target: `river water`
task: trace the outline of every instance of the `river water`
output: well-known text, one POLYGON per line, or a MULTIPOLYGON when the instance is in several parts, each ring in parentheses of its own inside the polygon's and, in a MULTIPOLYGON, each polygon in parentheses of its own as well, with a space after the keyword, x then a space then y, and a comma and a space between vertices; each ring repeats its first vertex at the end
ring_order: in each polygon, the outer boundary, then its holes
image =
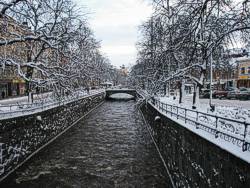
POLYGON ((163 187, 171 187, 167 174, 159 157, 145 125, 139 113, 135 107, 135 101, 129 101, 124 102, 118 101, 109 101, 104 103, 62 136, 34 157, 14 174, 4 185, 0 185, 1 188, 66 188, 119 187, 123 188, 132 187, 140 188, 163 187))

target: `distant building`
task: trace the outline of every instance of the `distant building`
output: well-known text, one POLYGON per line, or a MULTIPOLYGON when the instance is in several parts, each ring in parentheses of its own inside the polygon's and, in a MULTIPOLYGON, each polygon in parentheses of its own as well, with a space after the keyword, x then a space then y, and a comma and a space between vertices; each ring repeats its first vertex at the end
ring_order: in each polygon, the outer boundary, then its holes
MULTIPOLYGON (((219 62, 219 66, 215 66, 213 70, 213 84, 215 89, 219 90, 223 90, 227 89, 231 87, 250 87, 250 85, 247 80, 247 76, 248 76, 247 72, 248 68, 248 63, 250 59, 248 57, 248 51, 243 48, 235 48, 227 50, 224 54, 224 59, 229 59, 224 62, 219 62)), ((209 82, 207 82, 207 85, 209 85, 209 82)))
POLYGON ((122 65, 120 70, 123 75, 124 76, 128 76, 128 72, 129 72, 127 67, 124 66, 126 65, 122 65))
POLYGON ((124 66, 126 65, 122 65, 119 70, 119 78, 120 76, 119 81, 119 85, 127 86, 127 82, 128 72, 129 72, 127 67, 124 66))
POLYGON ((250 58, 242 58, 244 59, 237 60, 238 66, 238 79, 237 86, 240 87, 245 87, 250 88, 250 58))
MULTIPOLYGON (((4 63, 2 67, 0 63, 0 93, 4 92, 6 97, 18 95, 23 95, 25 91, 25 81, 19 77, 17 72, 16 67, 10 66, 8 64, 4 63)), ((3 40, 7 40, 18 37, 14 34, 22 35, 26 34, 24 35, 32 34, 28 28, 27 29, 27 25, 23 25, 18 23, 12 18, 8 16, 3 16, 0 20, 0 39, 3 40)), ((7 59, 9 59, 13 60, 19 64, 21 64, 26 61, 27 61, 27 55, 29 48, 29 44, 24 42, 19 42, 21 43, 15 43, 11 45, 1 46, 0 47, 0 61, 4 61, 7 59)), ((25 72, 25 67, 23 67, 23 71, 25 72)))
POLYGON ((109 82, 103 82, 105 83, 101 83, 100 85, 106 88, 112 87, 113 85, 113 83, 109 82))

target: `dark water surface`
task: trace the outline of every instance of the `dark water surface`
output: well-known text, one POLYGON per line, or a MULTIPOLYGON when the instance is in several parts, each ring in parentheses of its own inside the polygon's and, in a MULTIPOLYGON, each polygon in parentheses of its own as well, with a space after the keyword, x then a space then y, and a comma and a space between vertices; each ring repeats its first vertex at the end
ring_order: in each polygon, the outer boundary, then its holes
POLYGON ((153 144, 141 117, 135 106, 135 102, 130 101, 128 102, 106 102, 91 113, 74 127, 38 154, 30 161, 16 172, 15 175, 2 185, 0 185, 1 188, 67 188, 120 187, 124 188, 131 187, 145 188, 158 187, 171 187, 165 170, 153 144))

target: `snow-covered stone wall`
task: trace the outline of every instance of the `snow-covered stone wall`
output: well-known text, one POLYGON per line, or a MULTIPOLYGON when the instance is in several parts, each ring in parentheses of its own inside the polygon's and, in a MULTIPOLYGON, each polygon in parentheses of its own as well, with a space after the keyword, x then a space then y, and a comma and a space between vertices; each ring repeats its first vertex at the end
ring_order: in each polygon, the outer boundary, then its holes
POLYGON ((214 187, 250 187, 250 164, 224 150, 198 135, 165 116, 148 103, 142 106, 141 109, 148 124, 153 137, 166 164, 166 165, 176 187, 214 187))
POLYGON ((72 126, 72 124, 78 120, 84 115, 103 101, 106 93, 98 93, 67 104, 63 106, 59 106, 45 111, 34 114, 21 117, 4 120, 0 120, 0 180, 3 178, 19 165, 21 164, 36 152, 72 126))

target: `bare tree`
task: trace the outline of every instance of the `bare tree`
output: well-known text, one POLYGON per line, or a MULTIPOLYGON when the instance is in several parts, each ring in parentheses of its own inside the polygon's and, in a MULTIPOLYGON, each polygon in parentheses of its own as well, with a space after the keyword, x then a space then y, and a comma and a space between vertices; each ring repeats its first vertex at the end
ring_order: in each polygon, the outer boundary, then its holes
POLYGON ((99 51, 100 44, 95 39, 92 32, 87 23, 83 11, 78 9, 74 3, 70 0, 40 0, 26 1, 21 1, 1 2, 1 15, 0 20, 3 27, 0 33, 0 51, 3 52, 0 56, 0 64, 3 71, 7 67, 12 67, 16 73, 26 81, 26 92, 30 94, 34 86, 39 87, 52 87, 56 91, 60 92, 65 90, 72 91, 76 88, 86 84, 93 76, 96 80, 98 74, 103 75, 99 72, 100 67, 108 66, 107 60, 103 57, 99 51), (9 53, 12 48, 16 49, 15 53, 9 53))
MULTIPOLYGON (((164 0, 154 0, 155 10, 154 14, 150 20, 141 27, 143 37, 138 43, 138 62, 143 70, 141 76, 144 82, 151 82, 147 88, 152 93, 157 92, 168 85, 174 88, 173 83, 179 88, 183 87, 184 81, 189 80, 193 82, 195 88, 194 97, 194 105, 197 103, 200 88, 204 87, 205 80, 209 74, 209 68, 212 56, 213 61, 218 62, 223 58, 223 52, 230 46, 234 44, 236 40, 244 42, 248 40, 249 36, 249 18, 248 5, 246 1, 238 3, 237 2, 206 0, 201 1, 191 0, 178 0, 174 1, 164 0)), ((180 102, 182 102, 180 97, 180 102)))

